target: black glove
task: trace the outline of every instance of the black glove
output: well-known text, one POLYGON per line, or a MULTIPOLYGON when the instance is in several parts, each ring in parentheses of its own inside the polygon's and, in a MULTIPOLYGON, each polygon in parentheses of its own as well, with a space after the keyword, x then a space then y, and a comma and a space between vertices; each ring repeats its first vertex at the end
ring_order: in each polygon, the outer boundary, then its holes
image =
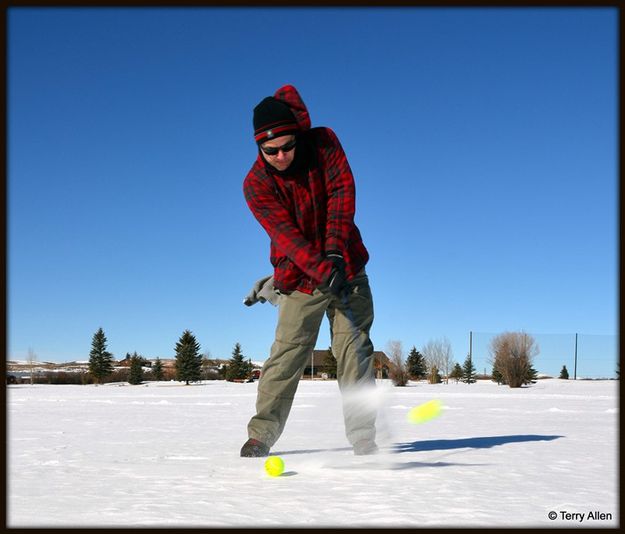
POLYGON ((327 283, 329 291, 335 296, 340 297, 347 291, 347 279, 345 271, 345 262, 341 253, 337 251, 329 251, 326 256, 331 261, 332 261, 334 265, 327 283))

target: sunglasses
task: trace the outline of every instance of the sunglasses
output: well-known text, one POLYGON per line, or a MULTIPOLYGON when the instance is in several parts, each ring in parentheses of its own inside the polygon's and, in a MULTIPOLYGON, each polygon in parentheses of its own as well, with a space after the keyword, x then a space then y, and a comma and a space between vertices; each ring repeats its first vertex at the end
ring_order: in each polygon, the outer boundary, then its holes
POLYGON ((281 146, 277 147, 266 147, 260 146, 261 149, 266 155, 273 156, 277 155, 281 150, 284 154, 290 152, 296 145, 296 139, 294 139, 281 146))

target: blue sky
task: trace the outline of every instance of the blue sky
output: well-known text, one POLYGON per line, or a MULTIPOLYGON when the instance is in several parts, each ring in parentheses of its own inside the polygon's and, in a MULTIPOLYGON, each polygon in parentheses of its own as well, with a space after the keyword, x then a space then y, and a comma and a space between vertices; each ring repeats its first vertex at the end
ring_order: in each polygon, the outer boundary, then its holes
MULTIPOLYGON (((519 330, 539 334, 591 334, 603 339, 614 352, 594 357, 587 375, 613 374, 618 318, 617 38, 618 10, 610 8, 467 8, 10 8, 8 16, 8 359, 23 359, 31 347, 42 361, 87 360, 93 333, 101 326, 117 359, 134 350, 148 357, 173 357, 175 343, 186 328, 212 357, 229 358, 237 341, 246 357, 264 361, 273 340, 277 310, 268 304, 246 308, 241 301, 255 280, 270 272, 269 239, 248 210, 242 194, 242 181, 257 154, 252 135, 252 108, 286 82, 296 86, 308 106, 314 126, 333 127, 346 151, 357 185, 357 222, 371 256, 368 268, 375 304, 374 345, 383 350, 389 340, 401 340, 405 350, 445 337, 451 342, 456 361, 462 362, 469 350, 469 331, 495 334, 519 330)), ((556 373, 566 361, 537 356, 535 368, 556 373)), ((323 324, 317 348, 329 346, 329 327, 323 324)))

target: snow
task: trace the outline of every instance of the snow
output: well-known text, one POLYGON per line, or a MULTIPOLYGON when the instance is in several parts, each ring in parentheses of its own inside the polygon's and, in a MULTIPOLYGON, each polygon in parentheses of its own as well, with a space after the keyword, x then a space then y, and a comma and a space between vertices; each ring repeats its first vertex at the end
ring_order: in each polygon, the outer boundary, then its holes
POLYGON ((409 387, 395 388, 386 381, 378 381, 375 399, 379 406, 378 439, 381 454, 356 458, 345 438, 339 393, 336 381, 301 381, 286 430, 271 452, 284 458, 286 470, 281 477, 270 478, 263 470, 264 458, 239 458, 239 449, 247 438, 246 425, 254 411, 257 383, 206 382, 187 386, 174 381, 139 385, 8 385, 7 522, 10 527, 101 527, 106 526, 233 527, 436 527, 440 526, 533 527, 618 527, 618 381, 565 381, 549 378, 526 388, 512 389, 483 380, 471 385, 410 383, 409 387), (422 425, 412 425, 405 420, 408 409, 436 397, 444 403, 441 417, 422 425))

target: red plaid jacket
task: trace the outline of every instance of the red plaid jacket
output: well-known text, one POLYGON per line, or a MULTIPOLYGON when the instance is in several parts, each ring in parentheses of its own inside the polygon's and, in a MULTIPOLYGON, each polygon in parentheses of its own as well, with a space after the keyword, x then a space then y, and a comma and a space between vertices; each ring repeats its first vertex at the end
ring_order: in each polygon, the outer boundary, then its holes
POLYGON ((274 96, 289 105, 297 120, 301 131, 311 138, 316 164, 287 176, 276 174, 264 161, 260 153, 245 179, 243 186, 245 198, 252 213, 266 231, 271 239, 270 260, 274 268, 274 287, 287 293, 297 290, 311 294, 315 288, 327 282, 333 265, 324 255, 330 251, 338 251, 343 254, 346 264, 346 273, 349 280, 359 273, 368 261, 369 256, 354 221, 355 205, 355 188, 353 176, 344 152, 336 135, 331 129, 322 127, 311 129, 308 111, 294 86, 286 85, 278 90, 274 96))

